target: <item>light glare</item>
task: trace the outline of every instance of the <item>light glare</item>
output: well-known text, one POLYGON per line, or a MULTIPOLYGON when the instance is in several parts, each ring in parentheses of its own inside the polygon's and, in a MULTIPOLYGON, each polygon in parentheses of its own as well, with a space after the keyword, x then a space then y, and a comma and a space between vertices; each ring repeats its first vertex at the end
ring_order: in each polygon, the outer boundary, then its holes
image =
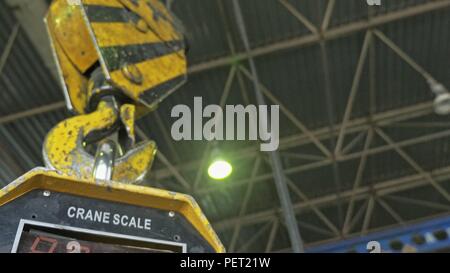
POLYGON ((232 167, 231 164, 226 161, 222 160, 216 160, 209 166, 208 171, 208 175, 212 178, 218 180, 224 179, 230 175, 232 171, 232 167))

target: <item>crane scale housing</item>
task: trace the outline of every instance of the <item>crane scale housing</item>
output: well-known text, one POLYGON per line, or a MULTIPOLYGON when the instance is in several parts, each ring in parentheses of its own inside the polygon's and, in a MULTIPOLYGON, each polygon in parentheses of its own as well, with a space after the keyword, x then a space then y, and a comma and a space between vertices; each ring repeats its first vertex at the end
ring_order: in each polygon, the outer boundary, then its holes
POLYGON ((50 253, 59 252, 69 253, 74 252, 111 252, 140 253, 162 252, 191 253, 205 253, 224 252, 223 246, 194 199, 190 196, 154 188, 111 182, 93 183, 89 181, 76 180, 43 168, 36 168, 0 190, 0 252, 50 253))

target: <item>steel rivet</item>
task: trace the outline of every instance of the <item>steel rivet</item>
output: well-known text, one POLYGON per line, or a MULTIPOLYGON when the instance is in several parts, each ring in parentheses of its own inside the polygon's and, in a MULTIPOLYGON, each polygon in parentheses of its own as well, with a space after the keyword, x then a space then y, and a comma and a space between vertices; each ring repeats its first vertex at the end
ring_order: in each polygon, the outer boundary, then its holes
POLYGON ((174 217, 175 215, 176 214, 172 211, 169 212, 169 217, 174 217))
POLYGON ((47 190, 43 192, 43 194, 45 197, 49 197, 51 193, 49 193, 51 192, 47 190))
POLYGON ((122 72, 125 77, 130 81, 135 84, 141 84, 143 80, 142 74, 135 64, 127 64, 122 67, 122 72))
POLYGON ((135 24, 136 30, 137 28, 140 32, 147 33, 148 31, 148 26, 144 19, 139 19, 135 24))

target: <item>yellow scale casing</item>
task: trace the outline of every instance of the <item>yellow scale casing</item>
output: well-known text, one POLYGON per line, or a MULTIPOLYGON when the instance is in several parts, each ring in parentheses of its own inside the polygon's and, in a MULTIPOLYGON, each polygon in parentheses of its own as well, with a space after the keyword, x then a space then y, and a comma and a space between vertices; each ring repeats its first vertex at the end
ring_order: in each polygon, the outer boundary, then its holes
MULTIPOLYGON (((36 168, 16 180, 0 190, 0 212, 8 205, 12 206, 22 198, 30 194, 35 191, 45 191, 70 195, 74 198, 81 197, 99 201, 107 201, 115 204, 119 206, 124 205, 131 205, 143 208, 156 209, 164 211, 177 213, 187 220, 190 224, 211 247, 216 252, 220 253, 225 252, 224 247, 196 202, 192 197, 187 195, 154 188, 140 186, 114 182, 96 182, 84 181, 58 174, 56 171, 50 171, 43 168, 36 168)), ((18 215, 17 218, 27 218, 27 215, 18 215)), ((14 212, 19 213, 20 209, 12 208, 14 212)), ((46 210, 56 210, 59 208, 50 208, 48 206, 46 210)), ((2 242, 4 244, 7 239, 3 239, 0 243, 0 251, 2 242)), ((58 200, 58 206, 63 206, 58 200)), ((0 218, 6 214, 1 213, 0 218)), ((14 231, 18 227, 13 227, 14 231)), ((8 216, 10 219, 15 217, 8 216)), ((40 209, 36 207, 31 209, 40 209)), ((45 207, 45 204, 40 203, 45 207)))

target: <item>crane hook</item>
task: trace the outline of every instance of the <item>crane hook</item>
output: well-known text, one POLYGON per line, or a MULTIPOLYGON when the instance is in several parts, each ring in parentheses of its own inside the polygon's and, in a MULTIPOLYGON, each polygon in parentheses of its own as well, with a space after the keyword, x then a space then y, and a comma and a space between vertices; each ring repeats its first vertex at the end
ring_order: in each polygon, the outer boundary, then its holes
MULTIPOLYGON (((135 146, 134 125, 135 119, 134 114, 135 110, 135 106, 130 104, 124 104, 119 108, 115 100, 111 95, 102 99, 98 105, 96 111, 83 115, 76 116, 63 121, 56 125, 47 135, 43 147, 43 155, 46 166, 67 175, 80 179, 93 181, 100 178, 94 174, 99 172, 95 162, 103 162, 85 150, 87 143, 95 143, 116 131, 122 126, 126 127, 125 128, 132 147, 127 152, 111 162, 112 168, 109 175, 104 175, 103 180, 110 180, 127 183, 136 183, 142 179, 150 168, 157 150, 155 142, 151 141, 147 141, 135 146)), ((100 142, 101 145, 109 142, 100 142)))

